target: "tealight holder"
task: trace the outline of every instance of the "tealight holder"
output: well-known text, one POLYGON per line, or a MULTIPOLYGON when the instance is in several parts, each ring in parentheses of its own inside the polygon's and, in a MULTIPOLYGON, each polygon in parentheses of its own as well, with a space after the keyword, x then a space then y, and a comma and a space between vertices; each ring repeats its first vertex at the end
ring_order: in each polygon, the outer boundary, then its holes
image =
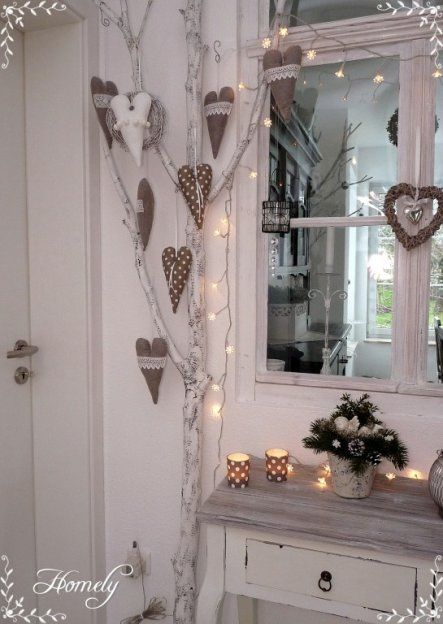
POLYGON ((231 488, 236 488, 243 489, 247 487, 249 483, 250 465, 250 456, 243 453, 233 453, 227 456, 227 475, 228 483, 231 488))
POLYGON ((266 470, 267 478, 269 481, 281 483, 287 481, 289 457, 289 452, 283 449, 274 448, 276 449, 269 449, 265 452, 266 460, 266 470))

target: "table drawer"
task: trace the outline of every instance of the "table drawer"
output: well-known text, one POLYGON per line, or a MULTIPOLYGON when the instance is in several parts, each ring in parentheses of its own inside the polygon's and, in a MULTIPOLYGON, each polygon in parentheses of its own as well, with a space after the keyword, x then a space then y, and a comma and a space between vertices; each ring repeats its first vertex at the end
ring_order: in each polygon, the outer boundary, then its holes
MULTIPOLYGON (((294 547, 283 544, 247 539, 246 544, 247 553, 246 560, 246 582, 250 584, 305 595, 380 611, 389 612, 394 609, 404 613, 409 608, 415 611, 417 572, 416 568, 389 564, 371 560, 294 547), (323 572, 329 572, 331 576, 330 591, 322 591, 318 584, 323 572)), ((322 582, 323 589, 329 589, 329 582, 322 582)))

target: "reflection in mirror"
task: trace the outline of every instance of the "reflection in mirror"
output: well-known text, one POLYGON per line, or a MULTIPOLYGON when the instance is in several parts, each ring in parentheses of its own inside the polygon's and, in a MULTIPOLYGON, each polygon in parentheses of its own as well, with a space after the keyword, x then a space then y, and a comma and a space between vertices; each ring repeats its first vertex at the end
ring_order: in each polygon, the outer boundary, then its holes
MULTIPOLYGON (((380 13, 377 7, 381 0, 359 0, 356 2, 353 0, 293 0, 290 8, 291 14, 290 26, 298 26, 308 24, 334 21, 335 20, 356 18, 380 13)), ((275 1, 271 0, 270 5, 270 13, 272 18, 275 12, 275 1)))
MULTIPOLYGON (((429 312, 429 334, 428 357, 428 381, 435 383, 443 383, 443 231, 442 227, 432 238, 430 293, 429 312)), ((435 154, 434 184, 439 187, 443 187, 443 88, 440 79, 437 84, 436 104, 437 128, 436 135, 435 154)), ((436 202, 434 202, 434 213, 436 209, 436 202)))
MULTIPOLYGON (((268 369, 310 373, 326 373, 324 348, 329 348, 330 374, 374 378, 389 378, 391 363, 391 335, 393 304, 394 235, 389 227, 381 225, 370 227, 300 227, 287 233, 269 235, 268 322, 268 369), (330 292, 338 291, 331 304, 329 324, 325 314, 324 296, 327 292, 329 278, 330 292)), ((385 192, 396 182, 397 153, 396 114, 398 107, 398 59, 385 60, 382 67, 378 58, 303 68, 298 79, 291 120, 284 122, 272 100, 269 167, 269 201, 290 201, 290 218, 350 217, 349 226, 363 216, 381 216, 385 192)))
POLYGON ((268 340, 268 370, 321 374, 325 362, 323 349, 329 348, 330 374, 374 378, 389 378, 391 363, 391 344, 393 277, 394 264, 393 241, 385 236, 385 227, 314 228, 294 230, 288 235, 269 235, 268 340), (304 242, 307 264, 295 266, 292 261, 300 240, 304 242), (332 267, 331 272, 324 272, 323 250, 325 243, 329 248, 332 267), (331 302, 328 328, 325 302, 329 283, 331 302))

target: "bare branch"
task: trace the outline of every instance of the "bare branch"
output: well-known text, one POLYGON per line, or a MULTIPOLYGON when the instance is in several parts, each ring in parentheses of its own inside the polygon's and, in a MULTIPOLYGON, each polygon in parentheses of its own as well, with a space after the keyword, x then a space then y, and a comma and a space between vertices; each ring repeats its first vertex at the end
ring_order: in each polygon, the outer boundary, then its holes
POLYGON ((134 246, 135 260, 136 267, 141 284, 150 308, 153 321, 159 336, 166 340, 168 347, 168 353, 176 366, 181 372, 183 364, 183 358, 174 343, 166 327, 161 314, 147 269, 143 250, 143 246, 138 229, 136 213, 118 174, 113 156, 109 148, 105 145, 104 153, 111 177, 118 194, 121 202, 124 207, 126 214, 125 224, 131 234, 131 238, 134 246))
POLYGON ((135 42, 137 46, 139 45, 145 29, 148 15, 151 6, 153 2, 153 0, 148 0, 146 6, 145 11, 138 34, 135 40, 135 42))
POLYGON ((121 17, 110 8, 104 0, 93 0, 95 5, 99 8, 106 17, 119 28, 121 27, 121 17))
POLYGON ((177 186, 178 182, 178 171, 176 166, 164 147, 163 143, 161 143, 155 147, 155 149, 161 160, 168 174, 175 186, 177 186))

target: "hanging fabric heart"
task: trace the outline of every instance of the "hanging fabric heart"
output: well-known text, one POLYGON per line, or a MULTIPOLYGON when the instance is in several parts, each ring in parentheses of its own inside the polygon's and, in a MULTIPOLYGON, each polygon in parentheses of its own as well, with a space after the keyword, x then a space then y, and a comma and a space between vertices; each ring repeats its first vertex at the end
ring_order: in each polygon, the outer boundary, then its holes
POLYGON ((153 222, 155 201, 151 187, 148 181, 144 177, 140 182, 138 188, 136 209, 138 225, 143 244, 144 251, 147 247, 153 222))
POLYGON ((384 205, 384 210, 388 223, 391 227, 399 241, 403 246, 408 251, 424 243, 435 234, 443 223, 443 189, 435 186, 430 186, 417 188, 409 184, 401 183, 401 184, 391 187, 386 195, 384 205), (413 220, 413 224, 417 224, 421 217, 423 209, 422 206, 426 200, 437 200, 438 204, 437 210, 431 221, 415 235, 409 235, 399 221, 395 206, 398 199, 406 197, 406 206, 405 210, 406 216, 413 214, 415 219, 420 216, 418 220, 413 220))
POLYGON ((118 95, 113 98, 110 105, 115 115, 116 121, 114 125, 114 131, 120 132, 130 153, 136 162, 137 166, 141 166, 143 145, 145 131, 150 125, 148 118, 151 106, 152 100, 149 94, 144 92, 139 92, 130 101, 129 97, 123 94, 118 95))
POLYGON ((214 91, 209 92, 206 96, 204 102, 204 113, 207 120, 208 130, 210 138, 213 156, 215 160, 218 154, 225 130, 229 117, 231 113, 235 96, 234 90, 230 87, 223 87, 220 91, 219 95, 214 91))
POLYGON ((152 348, 149 340, 140 337, 136 342, 136 350, 139 367, 145 379, 152 397, 154 404, 157 404, 159 395, 159 388, 166 362, 167 350, 167 342, 162 338, 155 338, 152 343, 152 348))
POLYGON ((173 312, 176 313, 180 298, 186 284, 189 274, 192 262, 192 252, 188 247, 182 246, 177 253, 174 247, 169 247, 165 248, 162 254, 162 259, 163 267, 168 286, 170 299, 171 300, 173 312))
POLYGON ((263 59, 263 66, 265 79, 270 86, 271 90, 280 113, 286 122, 290 120, 295 87, 300 70, 302 59, 302 49, 298 46, 291 46, 283 54, 278 50, 269 50, 265 52, 263 59))
POLYGON ((196 177, 194 171, 190 166, 186 165, 181 167, 178 172, 178 179, 180 188, 198 228, 202 228, 204 220, 205 204, 211 188, 212 178, 212 168, 207 164, 199 164, 197 167, 197 175, 196 177))
POLYGON ((104 82, 98 77, 93 76, 91 80, 90 86, 93 102, 100 125, 105 135, 109 149, 111 149, 113 140, 112 134, 108 128, 106 121, 107 112, 112 98, 118 95, 118 87, 111 81, 104 82))

